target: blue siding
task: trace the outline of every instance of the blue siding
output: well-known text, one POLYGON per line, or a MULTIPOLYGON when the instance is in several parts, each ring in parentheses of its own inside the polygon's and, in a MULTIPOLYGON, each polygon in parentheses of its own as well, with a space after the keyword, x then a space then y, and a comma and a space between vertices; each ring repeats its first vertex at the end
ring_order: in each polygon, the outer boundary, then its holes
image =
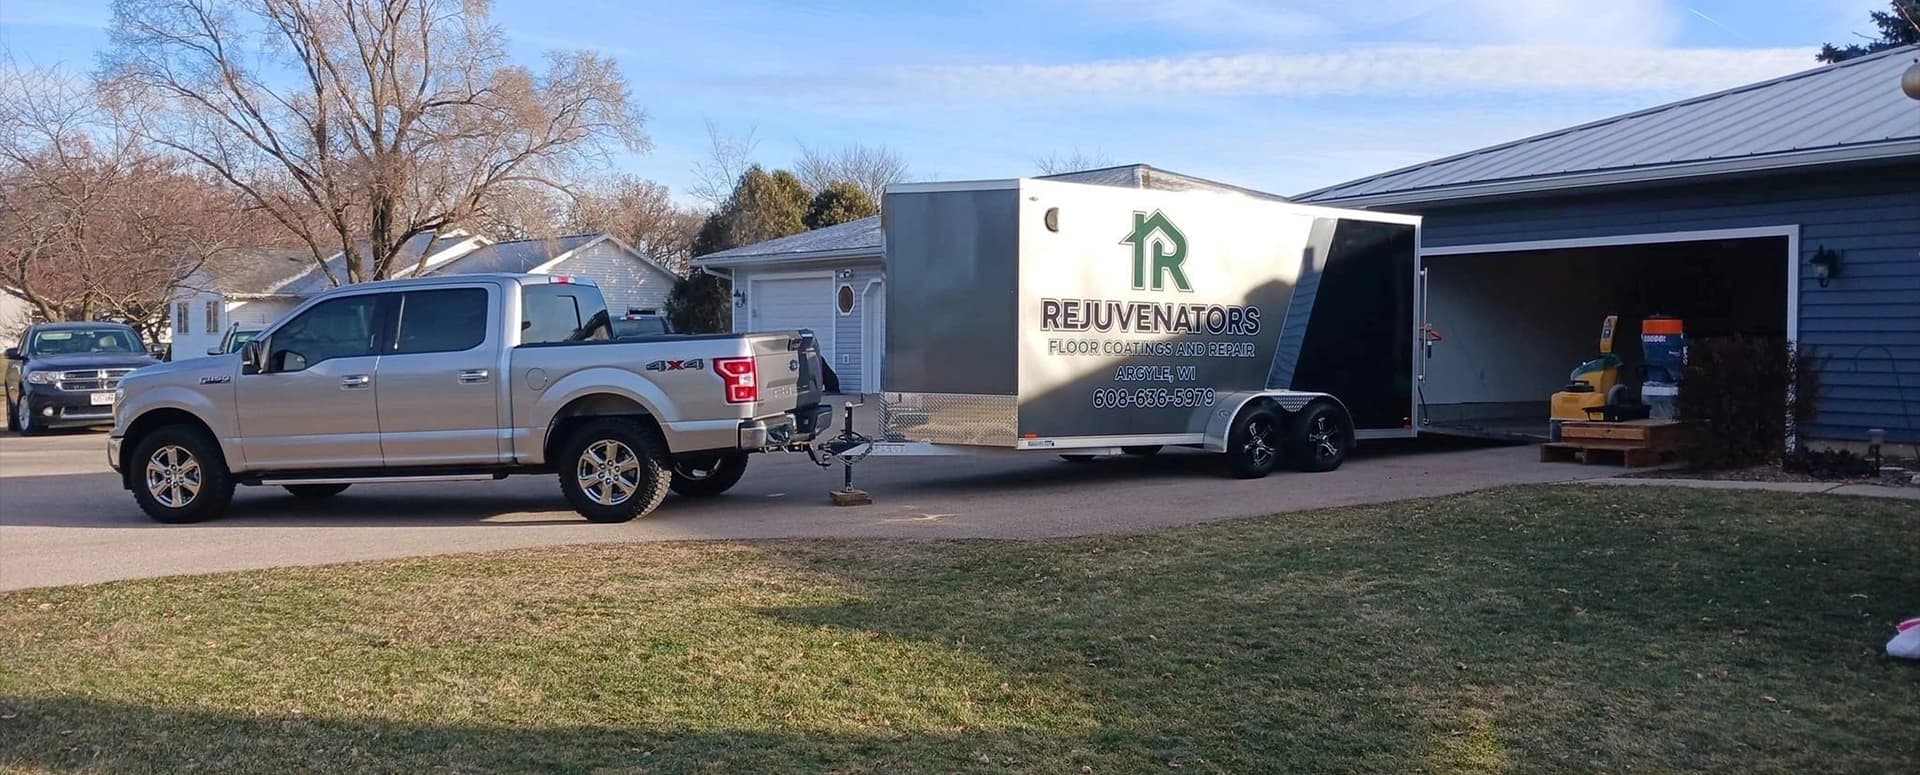
MULTIPOLYGON (((836 305, 831 342, 822 340, 823 353, 830 349, 831 365, 845 392, 877 392, 878 374, 870 375, 866 362, 865 331, 866 306, 864 293, 869 281, 884 279, 882 262, 877 258, 852 258, 825 265, 811 265, 797 269, 782 266, 778 263, 756 267, 742 267, 732 270, 734 288, 748 288, 752 277, 758 274, 776 274, 795 271, 831 271, 836 295, 840 285, 849 285, 854 289, 856 304, 851 314, 839 314, 836 305), (851 277, 842 277, 844 272, 851 272, 851 277)), ((734 309, 734 330, 743 332, 748 325, 746 306, 736 305, 734 309)))
POLYGON ((1820 388, 1815 421, 1801 429, 1808 438, 1863 441, 1869 428, 1885 428, 1890 441, 1920 442, 1920 159, 1894 165, 1638 190, 1608 190, 1584 195, 1424 210, 1423 243, 1428 247, 1617 236, 1634 234, 1796 225, 1800 227, 1799 343, 1816 358, 1820 388), (1822 246, 1844 253, 1840 274, 1825 288, 1819 287, 1808 259, 1822 246))

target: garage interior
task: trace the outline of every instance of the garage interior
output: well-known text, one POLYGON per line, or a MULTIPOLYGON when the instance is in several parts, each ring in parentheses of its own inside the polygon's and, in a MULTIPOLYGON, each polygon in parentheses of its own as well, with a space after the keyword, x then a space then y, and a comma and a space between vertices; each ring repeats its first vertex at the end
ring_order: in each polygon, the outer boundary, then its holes
POLYGON ((1550 395, 1564 386, 1575 367, 1598 356, 1602 324, 1606 315, 1619 315, 1613 350, 1624 361, 1623 379, 1636 387, 1641 376, 1640 320, 1653 315, 1682 318, 1688 339, 1733 335, 1788 337, 1790 241, 1784 236, 1656 243, 1546 250, 1424 254, 1422 259, 1426 274, 1426 322, 1440 338, 1417 354, 1424 376, 1419 393, 1426 431, 1511 440, 1547 439, 1550 395))

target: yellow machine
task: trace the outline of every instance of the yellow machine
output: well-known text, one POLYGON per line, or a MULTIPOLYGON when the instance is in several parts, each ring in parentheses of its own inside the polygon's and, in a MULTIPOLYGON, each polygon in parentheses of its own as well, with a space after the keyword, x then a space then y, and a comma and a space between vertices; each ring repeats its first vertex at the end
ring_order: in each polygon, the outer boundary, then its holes
POLYGON ((1601 355, 1580 365, 1571 373, 1568 385, 1562 390, 1553 394, 1550 403, 1550 418, 1555 421, 1581 421, 1598 418, 1609 405, 1620 403, 1620 395, 1626 392, 1620 381, 1621 360, 1614 352, 1614 334, 1618 319, 1618 315, 1609 315, 1604 319, 1599 348, 1601 355))

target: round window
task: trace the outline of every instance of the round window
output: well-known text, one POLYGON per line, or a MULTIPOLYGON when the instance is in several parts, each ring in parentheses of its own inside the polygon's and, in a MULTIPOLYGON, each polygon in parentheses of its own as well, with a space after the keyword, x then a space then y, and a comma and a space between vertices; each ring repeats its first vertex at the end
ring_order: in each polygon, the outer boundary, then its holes
POLYGON ((839 286, 837 294, 837 307, 840 314, 844 315, 851 314, 855 307, 856 297, 854 290, 850 285, 843 284, 839 286))

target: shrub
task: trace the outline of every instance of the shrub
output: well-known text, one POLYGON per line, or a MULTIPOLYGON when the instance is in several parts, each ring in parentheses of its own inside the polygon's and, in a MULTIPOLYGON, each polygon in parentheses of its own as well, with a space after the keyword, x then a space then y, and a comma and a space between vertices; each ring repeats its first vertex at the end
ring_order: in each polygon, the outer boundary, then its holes
POLYGON ((1784 470, 1802 473, 1821 479, 1839 479, 1868 477, 1878 475, 1880 471, 1873 461, 1847 450, 1821 450, 1801 449, 1783 458, 1782 465, 1784 470))
POLYGON ((1811 416, 1815 384, 1806 356, 1782 338, 1732 336, 1696 339, 1689 342, 1687 367, 1680 389, 1678 412, 1681 417, 1700 422, 1701 430, 1693 461, 1707 467, 1738 467, 1779 461, 1788 451, 1787 442, 1799 422, 1811 416))

